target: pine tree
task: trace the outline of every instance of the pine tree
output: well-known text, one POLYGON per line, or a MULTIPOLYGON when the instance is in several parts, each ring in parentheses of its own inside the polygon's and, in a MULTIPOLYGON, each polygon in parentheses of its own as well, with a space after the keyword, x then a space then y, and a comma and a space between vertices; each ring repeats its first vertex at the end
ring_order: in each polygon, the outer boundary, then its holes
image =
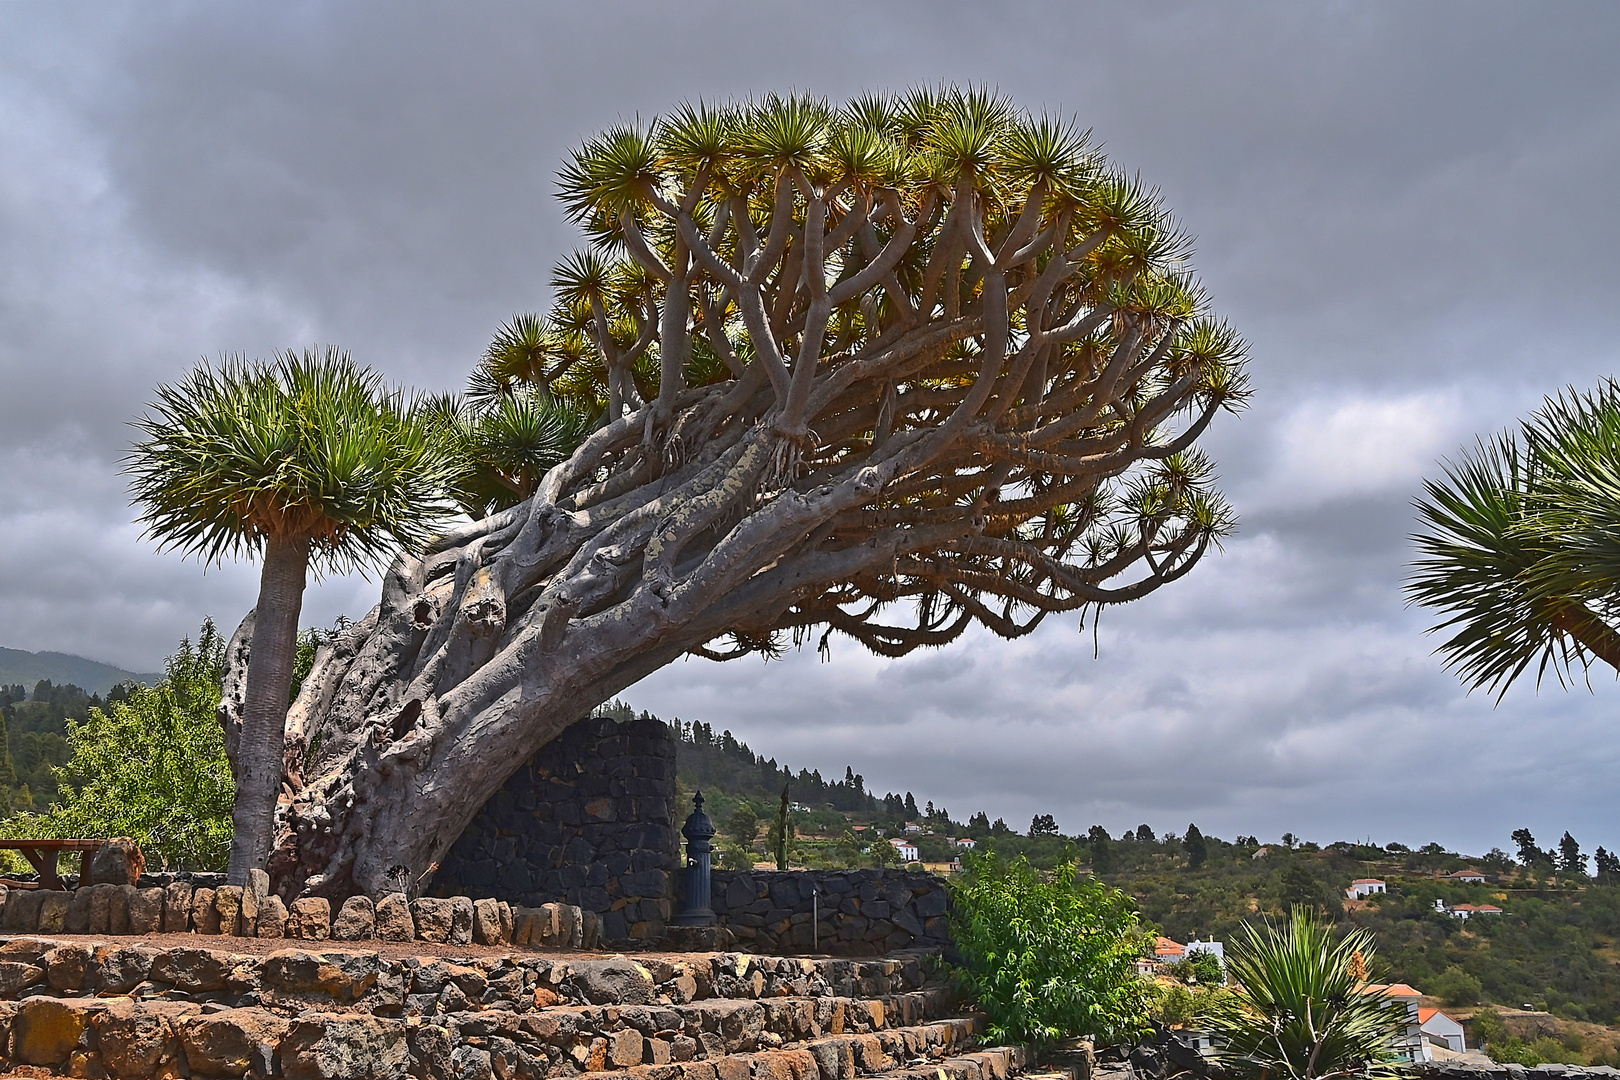
POLYGON ((1587 857, 1581 851, 1578 843, 1569 832, 1565 831, 1559 843, 1559 853, 1558 868, 1561 873, 1585 875, 1587 864, 1587 857))
POLYGON ((1190 869, 1196 869, 1203 865, 1207 857, 1207 847, 1205 839, 1196 825, 1189 823, 1183 843, 1188 855, 1188 864, 1190 869))

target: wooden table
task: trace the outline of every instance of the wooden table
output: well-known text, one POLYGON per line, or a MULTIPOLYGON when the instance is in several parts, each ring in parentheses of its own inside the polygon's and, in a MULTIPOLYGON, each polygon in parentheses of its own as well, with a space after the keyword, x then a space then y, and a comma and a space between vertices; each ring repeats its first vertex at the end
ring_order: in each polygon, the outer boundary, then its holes
MULTIPOLYGON (((0 839, 0 850, 15 850, 20 852, 39 873, 39 883, 13 881, 0 878, 0 884, 15 888, 38 888, 64 891, 66 887, 57 874, 57 858, 64 851, 92 852, 107 841, 98 839, 0 839)), ((88 884, 88 873, 80 873, 81 884, 88 884)))

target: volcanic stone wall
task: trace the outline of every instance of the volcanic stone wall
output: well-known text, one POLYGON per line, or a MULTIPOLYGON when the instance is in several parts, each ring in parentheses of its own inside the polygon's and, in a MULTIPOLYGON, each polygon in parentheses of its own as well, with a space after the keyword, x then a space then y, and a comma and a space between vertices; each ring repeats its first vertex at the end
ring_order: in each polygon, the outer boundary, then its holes
POLYGON ((553 901, 576 906, 600 915, 603 940, 653 939, 662 936, 671 911, 673 879, 678 866, 678 824, 675 819, 677 737, 672 727, 654 719, 617 720, 592 716, 573 725, 521 767, 470 823, 435 875, 427 892, 436 896, 471 895, 532 907, 553 901))
POLYGON ((712 905, 721 924, 737 938, 737 947, 765 953, 791 953, 813 950, 840 956, 875 956, 907 948, 949 945, 948 893, 944 881, 928 873, 887 869, 840 871, 714 871, 711 879, 712 905))

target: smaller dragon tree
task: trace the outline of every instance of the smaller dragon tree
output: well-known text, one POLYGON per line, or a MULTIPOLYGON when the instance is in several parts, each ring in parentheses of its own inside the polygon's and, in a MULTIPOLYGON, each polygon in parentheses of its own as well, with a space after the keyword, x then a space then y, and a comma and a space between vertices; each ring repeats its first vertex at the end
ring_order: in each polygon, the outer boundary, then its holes
MULTIPOLYGON (((842 634, 887 657, 954 641, 975 624, 1008 639, 1030 633, 1047 615, 1131 602, 1185 575, 1234 524, 1197 442, 1215 416, 1247 400, 1243 341, 1214 316, 1186 264, 1190 244, 1149 188, 1111 169, 1071 123, 1027 114, 987 91, 942 89, 833 104, 803 96, 682 107, 646 126, 620 126, 586 142, 561 171, 561 199, 590 242, 557 266, 549 316, 519 316, 501 330, 463 399, 435 405, 443 441, 463 448, 459 499, 473 520, 400 555, 385 576, 380 604, 321 651, 288 716, 272 875, 283 891, 339 895, 416 887, 517 765, 591 709, 670 661, 690 654, 723 661, 842 634)), ((227 712, 246 700, 238 664, 226 681, 227 712)))

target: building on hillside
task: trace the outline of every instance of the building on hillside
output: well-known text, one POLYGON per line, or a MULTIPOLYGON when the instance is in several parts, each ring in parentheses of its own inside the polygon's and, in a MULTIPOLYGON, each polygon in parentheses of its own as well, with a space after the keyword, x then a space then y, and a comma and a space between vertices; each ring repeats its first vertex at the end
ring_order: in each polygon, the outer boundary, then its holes
POLYGON ((1154 960, 1159 964, 1170 964, 1180 962, 1186 958, 1186 950, 1184 946, 1164 936, 1160 936, 1156 938, 1154 960))
POLYGON ((1134 963, 1136 973, 1142 978, 1151 979, 1157 974, 1158 964, 1155 957, 1139 957, 1134 963))
POLYGON ((1392 1051, 1397 1058, 1414 1063, 1431 1061, 1430 1045, 1423 1032, 1420 1011, 1421 993, 1407 984, 1368 984, 1362 988, 1365 993, 1383 993, 1390 999, 1404 1003, 1408 1010, 1408 1023, 1404 1033, 1392 1043, 1392 1051))
POLYGON ((1386 885, 1384 881, 1376 879, 1355 879, 1346 890, 1346 899, 1361 900, 1373 894, 1383 894, 1386 890, 1386 885))
POLYGON ((908 840, 897 838, 888 841, 895 849, 903 862, 914 862, 919 860, 919 853, 916 845, 908 840))
POLYGON ((1420 1030, 1429 1044, 1459 1053, 1466 1052, 1465 1030, 1462 1024, 1436 1008, 1426 1007, 1419 1009, 1420 1030))
POLYGON ((1195 938, 1184 945, 1185 956, 1190 959, 1195 953, 1204 952, 1210 953, 1221 963, 1223 972, 1225 968, 1223 943, 1216 941, 1202 941, 1195 938))
POLYGON ((1498 915, 1503 914, 1503 909, 1493 905, 1485 905, 1459 904, 1447 907, 1444 900, 1436 899, 1437 910, 1465 920, 1471 916, 1498 915))
POLYGON ((976 841, 971 838, 964 837, 954 840, 955 845, 960 849, 972 849, 976 848, 976 841))
POLYGON ((1486 882, 1486 878, 1481 872, 1471 869, 1465 869, 1456 871, 1446 876, 1445 880, 1461 883, 1478 883, 1482 884, 1486 882))
POLYGON ((916 823, 909 822, 904 825, 903 830, 907 835, 916 835, 923 832, 922 826, 916 823))

